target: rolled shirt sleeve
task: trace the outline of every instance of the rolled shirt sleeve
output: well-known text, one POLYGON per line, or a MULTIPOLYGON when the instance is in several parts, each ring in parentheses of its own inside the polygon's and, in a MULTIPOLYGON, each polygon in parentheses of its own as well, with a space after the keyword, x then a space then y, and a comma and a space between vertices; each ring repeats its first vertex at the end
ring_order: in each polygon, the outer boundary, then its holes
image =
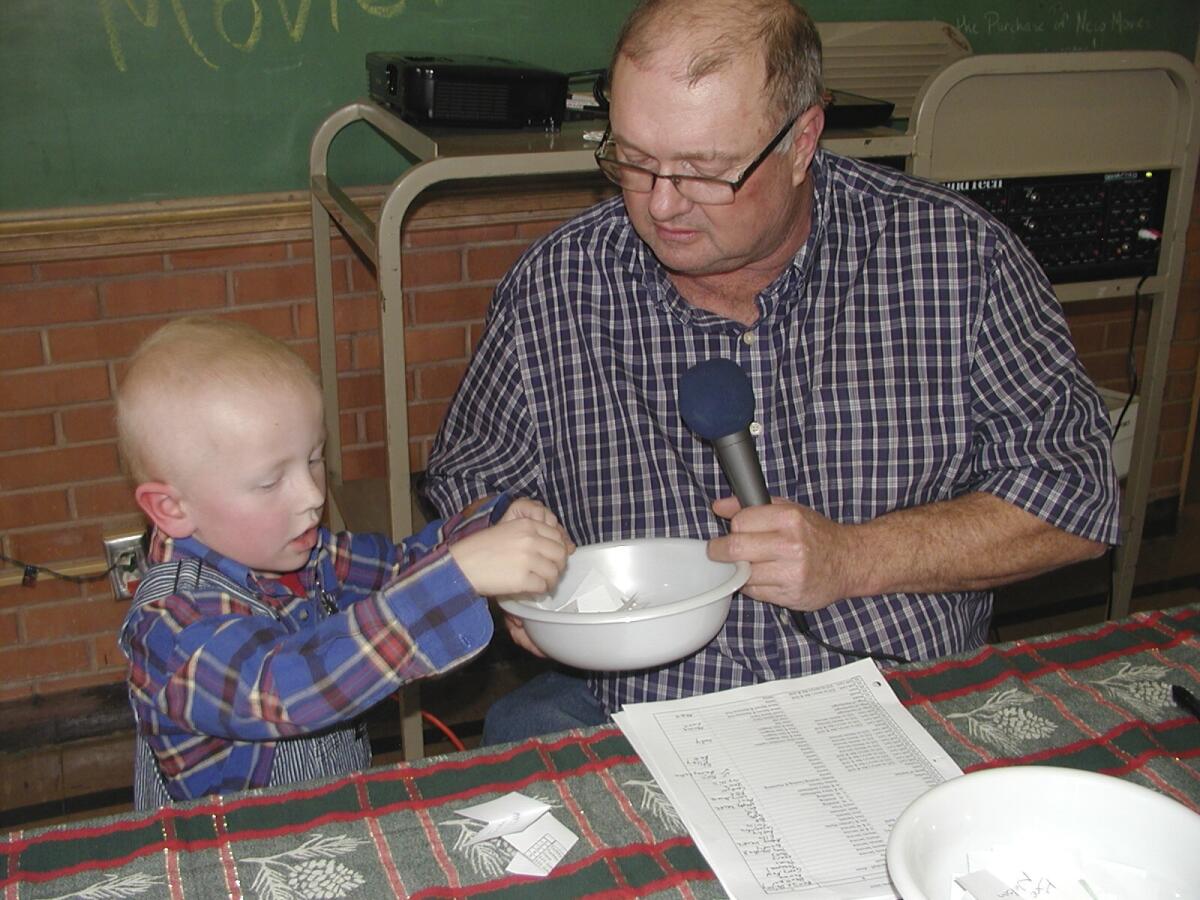
POLYGON ((1109 418, 1101 398, 1082 369, 1056 298, 1036 263, 1009 233, 1000 233, 988 273, 984 304, 981 310, 971 375, 974 428, 969 469, 970 488, 997 496, 1072 534, 1111 545, 1118 542, 1117 482, 1111 459, 1109 418))

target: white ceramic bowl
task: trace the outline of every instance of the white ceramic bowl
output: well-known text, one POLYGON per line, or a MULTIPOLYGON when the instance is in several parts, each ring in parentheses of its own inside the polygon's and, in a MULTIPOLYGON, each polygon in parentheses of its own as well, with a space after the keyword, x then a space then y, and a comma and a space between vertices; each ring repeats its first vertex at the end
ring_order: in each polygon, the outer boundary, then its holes
POLYGON ((1068 859, 1073 854, 1139 869, 1151 876, 1147 884, 1129 897, 1133 900, 1200 897, 1200 815, 1165 795, 1117 777, 1059 767, 1028 765, 984 770, 957 777, 935 787, 912 802, 896 821, 887 846, 887 869, 896 892, 906 900, 946 900, 951 897, 952 878, 966 874, 966 854, 985 852, 997 847, 1031 848, 1049 857, 1068 859))
POLYGON ((680 538, 649 538, 579 546, 569 559, 565 573, 549 599, 500 599, 502 609, 523 619, 527 635, 548 657, 583 670, 622 671, 655 667, 683 658, 707 644, 719 631, 726 618, 732 594, 749 579, 749 563, 721 563, 707 559, 706 541, 680 538), (590 571, 596 570, 624 595, 637 595, 635 609, 587 613, 543 608, 569 599, 590 571))

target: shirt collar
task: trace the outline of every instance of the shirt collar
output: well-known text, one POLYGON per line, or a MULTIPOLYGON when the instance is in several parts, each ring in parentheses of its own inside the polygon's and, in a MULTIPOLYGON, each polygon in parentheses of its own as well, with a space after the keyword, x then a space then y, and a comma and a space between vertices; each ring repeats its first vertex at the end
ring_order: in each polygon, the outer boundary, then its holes
MULTIPOLYGON (((272 596, 288 594, 288 589, 282 585, 277 577, 261 573, 223 555, 194 538, 172 539, 156 529, 152 534, 149 558, 151 562, 167 562, 177 558, 195 558, 214 568, 234 583, 272 596)), ((320 553, 314 552, 300 574, 301 582, 306 588, 312 575, 308 575, 320 553)), ((325 531, 322 527, 318 538, 317 551, 325 545, 325 531)))
POLYGON ((809 174, 813 187, 812 220, 809 235, 793 257, 790 267, 806 279, 816 255, 815 249, 823 244, 830 214, 830 202, 828 158, 824 150, 818 150, 814 155, 809 168, 809 174))
POLYGON ((804 242, 775 281, 761 292, 758 299, 761 321, 780 311, 785 312, 800 302, 804 294, 804 289, 810 280, 819 248, 824 243, 829 213, 829 202, 827 161, 824 151, 818 150, 814 155, 809 170, 813 193, 810 231, 804 242))

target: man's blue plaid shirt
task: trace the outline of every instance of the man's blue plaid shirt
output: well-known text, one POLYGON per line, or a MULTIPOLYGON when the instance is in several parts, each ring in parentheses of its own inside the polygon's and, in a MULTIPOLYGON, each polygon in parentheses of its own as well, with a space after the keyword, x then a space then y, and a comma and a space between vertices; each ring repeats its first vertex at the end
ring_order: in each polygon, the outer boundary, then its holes
MULTIPOLYGON (((541 240, 527 252, 497 288, 482 341, 434 447, 428 468, 430 497, 443 510, 503 489, 536 496, 558 515, 577 544, 644 536, 715 537, 726 526, 709 511, 713 499, 730 493, 711 447, 687 431, 676 406, 679 377, 697 361, 719 356, 737 361, 750 377, 756 398, 757 446, 769 490, 846 524, 976 491, 991 493, 1069 532, 1101 542, 1117 542, 1118 488, 1110 459, 1108 414, 1079 364, 1053 288, 1022 244, 990 216, 948 189, 821 151, 813 163, 815 194, 812 233, 792 262, 758 298, 760 319, 750 328, 687 305, 631 226, 620 198, 600 204, 541 240)), ((594 677, 607 709, 629 702, 670 698, 822 670, 847 661, 799 635, 785 610, 737 595, 724 628, 708 646, 688 659, 648 672, 594 677)), ((919 659, 976 647, 984 641, 993 603, 989 592, 892 595, 844 600, 808 616, 814 634, 832 644, 919 659)))

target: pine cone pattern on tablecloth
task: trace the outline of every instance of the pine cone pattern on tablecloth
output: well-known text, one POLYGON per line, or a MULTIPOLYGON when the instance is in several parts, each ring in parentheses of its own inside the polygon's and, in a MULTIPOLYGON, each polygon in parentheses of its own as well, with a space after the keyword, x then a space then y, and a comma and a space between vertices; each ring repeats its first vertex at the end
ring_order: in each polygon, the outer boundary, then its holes
POLYGON ((950 720, 960 720, 972 739, 988 745, 1004 756, 1023 756, 1029 749, 1028 744, 1049 737, 1057 728, 1057 724, 1024 708, 1036 702, 1036 698, 1015 687, 991 693, 983 703, 965 712, 947 714, 946 718, 950 720))
POLYGON ((365 880, 359 873, 332 859, 311 859, 292 867, 288 875, 288 885, 298 896, 308 898, 343 898, 364 884, 365 880))
POLYGON ((1170 692, 1170 686, 1167 680, 1168 668, 1156 665, 1135 665, 1128 662, 1122 662, 1115 673, 1102 679, 1088 682, 1114 702, 1132 709, 1142 718, 1150 722, 1162 720, 1173 708, 1170 692))

